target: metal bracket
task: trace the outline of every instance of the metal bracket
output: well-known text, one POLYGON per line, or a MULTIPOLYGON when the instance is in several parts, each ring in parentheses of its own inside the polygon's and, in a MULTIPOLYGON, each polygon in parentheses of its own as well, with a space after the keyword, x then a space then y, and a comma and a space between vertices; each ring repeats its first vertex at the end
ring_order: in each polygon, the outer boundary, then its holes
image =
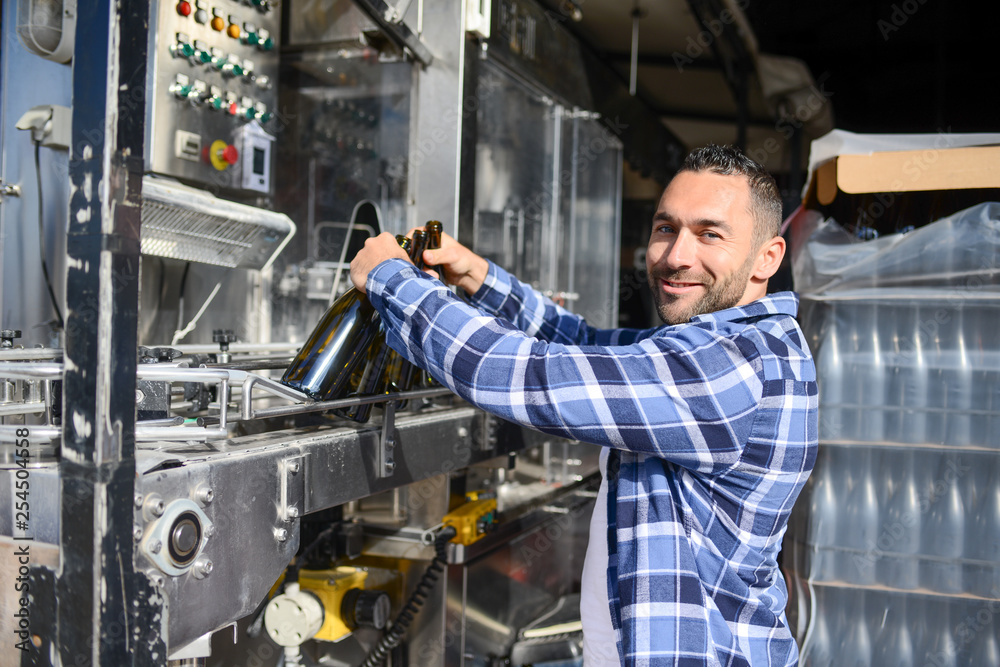
MULTIPOLYGON (((414 33, 406 23, 401 20, 402 15, 397 11, 397 7, 391 6, 384 0, 355 0, 357 6, 370 16, 388 36, 412 54, 412 56, 424 66, 429 66, 434 57, 418 35, 414 33)), ((400 3, 404 12, 410 2, 400 3)))
POLYGON ((395 412, 395 401, 389 401, 384 404, 383 413, 383 421, 376 461, 376 470, 379 477, 384 478, 390 477, 395 469, 395 465, 393 453, 396 443, 396 431, 394 422, 395 412))
POLYGON ((303 468, 304 456, 298 456, 285 459, 279 462, 279 476, 281 481, 279 515, 282 520, 288 522, 295 520, 301 515, 304 503, 304 484, 305 474, 303 468))

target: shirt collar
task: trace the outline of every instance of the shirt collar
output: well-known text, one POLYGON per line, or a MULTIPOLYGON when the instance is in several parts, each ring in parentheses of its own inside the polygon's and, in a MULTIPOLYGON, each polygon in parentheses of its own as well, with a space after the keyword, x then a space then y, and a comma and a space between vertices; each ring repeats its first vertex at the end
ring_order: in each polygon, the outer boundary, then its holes
POLYGON ((784 291, 771 294, 745 305, 732 307, 724 310, 698 315, 691 318, 690 322, 718 322, 735 321, 771 315, 787 315, 796 317, 799 300, 797 293, 789 291, 784 291))

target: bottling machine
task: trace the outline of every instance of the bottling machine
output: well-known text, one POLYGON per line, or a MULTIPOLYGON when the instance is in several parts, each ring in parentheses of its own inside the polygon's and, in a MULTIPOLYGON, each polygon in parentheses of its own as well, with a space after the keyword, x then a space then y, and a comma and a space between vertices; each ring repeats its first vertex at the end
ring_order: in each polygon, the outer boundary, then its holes
POLYGON ((367 235, 403 232, 434 217, 455 236, 602 327, 615 325, 622 145, 630 133, 645 127, 645 143, 629 157, 647 173, 665 174, 681 156, 681 145, 642 109, 621 103, 620 83, 597 65, 552 14, 529 0, 326 0, 207 0, 125 3, 24 0, 2 4, 2 131, 0 421, 0 626, 2 664, 192 664, 457 665, 528 664, 580 656, 580 625, 575 602, 596 483, 596 448, 532 433, 484 414, 438 386, 379 397, 315 402, 276 381, 330 301, 347 288, 346 264, 367 235), (365 400, 378 402, 370 422, 362 425, 334 418, 329 410, 365 400))

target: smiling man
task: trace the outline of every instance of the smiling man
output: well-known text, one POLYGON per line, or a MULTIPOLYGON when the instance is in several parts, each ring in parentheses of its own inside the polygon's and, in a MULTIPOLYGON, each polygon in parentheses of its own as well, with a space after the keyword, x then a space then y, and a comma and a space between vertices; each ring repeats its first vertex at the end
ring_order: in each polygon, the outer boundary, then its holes
POLYGON ((580 598, 587 667, 610 665, 794 665, 799 652, 785 620, 786 586, 775 562, 791 509, 814 465, 817 443, 817 396, 814 364, 796 321, 797 298, 791 293, 767 294, 767 283, 780 264, 786 246, 778 234, 781 208, 775 183, 766 171, 735 148, 711 146, 692 152, 664 192, 653 220, 647 255, 650 285, 664 326, 647 330, 597 330, 447 236, 441 249, 423 253, 427 265, 442 265, 446 279, 471 295, 468 305, 453 296, 442 284, 411 265, 390 234, 370 240, 351 265, 352 279, 384 317, 390 345, 471 403, 511 421, 549 433, 604 446, 600 463, 604 478, 594 512, 580 598))

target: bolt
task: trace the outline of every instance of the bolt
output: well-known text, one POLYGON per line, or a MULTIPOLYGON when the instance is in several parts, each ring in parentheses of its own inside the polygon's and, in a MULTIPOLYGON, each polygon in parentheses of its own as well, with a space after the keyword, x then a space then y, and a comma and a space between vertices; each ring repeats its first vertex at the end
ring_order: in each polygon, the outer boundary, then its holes
POLYGON ((197 488, 195 492, 195 497, 197 501, 203 505, 207 505, 211 503, 214 497, 214 493, 212 489, 203 485, 197 488))
POLYGON ((277 541, 282 543, 288 540, 288 531, 283 528, 274 528, 274 536, 277 541))
POLYGON ((148 521, 156 517, 162 516, 165 510, 165 503, 159 495, 154 493, 146 496, 143 505, 143 510, 144 518, 148 521))
POLYGON ((211 560, 205 557, 201 557, 196 560, 192 566, 192 575, 197 579, 202 579, 210 575, 213 570, 213 564, 211 560))
POLYGON ((135 394, 135 399, 136 403, 141 403, 145 400, 145 396, 144 392, 140 389, 136 389, 135 394))
POLYGON ((289 506, 287 509, 287 516, 291 518, 295 518, 299 516, 299 509, 295 506, 289 506))
POLYGON ((138 493, 136 493, 134 497, 134 503, 136 508, 141 508, 143 503, 143 498, 142 494, 138 493))
POLYGON ((395 468, 395 463, 392 461, 387 461, 385 464, 385 470, 387 474, 392 474, 395 468))
POLYGON ((210 524, 204 527, 204 533, 206 537, 212 537, 216 531, 215 526, 210 524))
POLYGON ((137 525, 133 529, 133 537, 134 541, 138 542, 142 539, 143 531, 142 527, 137 525))
POLYGON ((287 464, 287 469, 293 474, 297 474, 300 469, 300 464, 296 461, 292 461, 287 464))
POLYGON ((150 541, 148 548, 151 554, 158 554, 162 547, 161 541, 157 539, 154 539, 150 541))
POLYGON ((469 432, 467 428, 463 426, 462 426, 458 428, 457 435, 461 438, 466 438, 469 434, 469 432))

